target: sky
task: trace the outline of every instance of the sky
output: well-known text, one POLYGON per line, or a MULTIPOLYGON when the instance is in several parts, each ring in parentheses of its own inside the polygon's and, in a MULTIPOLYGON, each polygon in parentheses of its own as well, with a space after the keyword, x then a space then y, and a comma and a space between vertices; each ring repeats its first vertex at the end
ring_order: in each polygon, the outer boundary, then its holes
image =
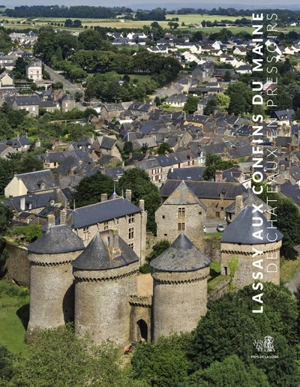
MULTIPOLYGON (((263 1, 263 5, 261 0, 252 0, 242 1, 243 6, 240 1, 232 0, 215 0, 211 1, 207 0, 201 1, 186 0, 182 2, 174 0, 154 0, 150 1, 146 0, 112 0, 108 2, 107 0, 28 0, 24 1, 20 0, 14 0, 13 2, 5 0, 3 1, 0 0, 0 3, 7 7, 11 7, 23 5, 29 5, 27 6, 36 5, 63 5, 68 6, 75 5, 108 6, 126 6, 136 4, 140 4, 147 3, 152 4, 155 6, 169 5, 176 4, 178 9, 178 4, 180 4, 180 7, 184 7, 186 2, 190 5, 192 2, 196 8, 205 8, 205 5, 212 5, 212 3, 218 3, 218 5, 226 7, 230 6, 230 4, 240 4, 243 8, 247 8, 247 5, 258 6, 265 8, 266 7, 276 5, 281 8, 284 2, 281 0, 267 0, 263 1)), ((285 7, 287 4, 292 5, 299 5, 299 0, 286 0, 285 7)))

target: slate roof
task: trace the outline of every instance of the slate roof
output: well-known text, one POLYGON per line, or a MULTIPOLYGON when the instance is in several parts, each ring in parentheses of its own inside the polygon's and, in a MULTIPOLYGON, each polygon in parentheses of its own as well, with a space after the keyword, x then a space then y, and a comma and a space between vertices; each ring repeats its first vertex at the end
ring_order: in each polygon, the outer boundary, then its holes
POLYGON ((99 145, 101 150, 102 147, 104 149, 111 150, 117 141, 118 140, 108 137, 104 136, 100 145, 99 145))
POLYGON ((221 243, 246 244, 250 245, 259 244, 270 244, 272 240, 277 239, 275 240, 280 241, 283 237, 279 230, 275 229, 272 229, 272 224, 266 219, 264 215, 257 211, 253 214, 253 206, 246 206, 241 212, 225 229, 221 239, 221 243), (252 217, 259 217, 262 221, 262 226, 254 226, 260 222, 252 217))
MULTIPOLYGON (((219 199, 222 192, 225 199, 235 199, 236 195, 241 195, 247 189, 238 183, 229 183, 225 182, 219 183, 212 181, 191 181, 185 180, 187 187, 191 189, 198 198, 205 199, 219 199)), ((175 189, 180 184, 180 180, 167 180, 160 190, 160 193, 163 198, 167 198, 175 189)))
POLYGON ((27 248, 29 252, 37 254, 55 254, 66 253, 75 251, 84 250, 84 245, 82 239, 74 233, 65 225, 58 225, 52 227, 44 234, 38 239, 34 242, 28 245, 27 248))
POLYGON ((181 181, 179 185, 172 193, 164 203, 164 205, 180 205, 199 204, 205 211, 208 207, 194 194, 192 190, 187 187, 185 182, 181 181))
POLYGON ((3 204, 18 212, 22 211, 21 210, 21 206, 20 205, 21 199, 25 198, 25 210, 31 210, 39 208, 43 208, 49 204, 51 200, 55 200, 56 203, 61 201, 58 197, 58 195, 53 191, 51 192, 41 193, 37 195, 35 194, 31 194, 20 196, 13 197, 6 199, 2 201, 3 204))
POLYGON ((181 233, 168 249, 159 256, 150 262, 150 265, 154 270, 166 272, 186 272, 195 271, 209 266, 210 262, 209 258, 205 255, 182 233, 181 233))
POLYGON ((128 246, 120 236, 118 237, 119 241, 120 255, 113 257, 109 247, 104 242, 103 237, 109 233, 105 232, 100 233, 98 232, 83 252, 72 262, 73 268, 81 270, 107 270, 129 265, 139 261, 139 259, 135 252, 128 246))
MULTIPOLYGON (((264 213, 268 211, 272 208, 263 201, 256 195, 253 193, 251 189, 248 189, 246 193, 245 191, 242 195, 243 199, 243 207, 250 206, 253 204, 257 205, 257 206, 262 204, 263 205, 261 208, 264 213)), ((226 209, 226 212, 229 213, 235 213, 235 202, 231 203, 226 209)))
POLYGON ((132 203, 121 197, 114 199, 90 205, 83 207, 78 208, 75 210, 67 210, 67 217, 72 219, 69 224, 72 228, 77 229, 90 226, 91 225, 104 222, 129 215, 142 212, 141 208, 137 207, 132 203))
POLYGON ((192 167, 188 168, 173 168, 169 170, 167 177, 167 179, 176 180, 188 180, 199 181, 203 180, 203 172, 205 171, 206 167, 192 167))
POLYGON ((49 170, 41 170, 43 171, 38 171, 15 175, 16 178, 23 181, 28 191, 32 191, 33 192, 41 189, 40 186, 41 182, 45 183, 45 189, 52 189, 57 186, 57 184, 53 175, 51 171, 49 170))

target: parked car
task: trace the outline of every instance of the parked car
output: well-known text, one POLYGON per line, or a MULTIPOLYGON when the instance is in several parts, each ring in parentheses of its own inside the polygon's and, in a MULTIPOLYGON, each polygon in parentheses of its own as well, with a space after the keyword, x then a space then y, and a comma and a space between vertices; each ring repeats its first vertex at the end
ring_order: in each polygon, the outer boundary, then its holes
POLYGON ((220 224, 219 224, 216 229, 218 232, 223 232, 225 229, 224 225, 220 224))

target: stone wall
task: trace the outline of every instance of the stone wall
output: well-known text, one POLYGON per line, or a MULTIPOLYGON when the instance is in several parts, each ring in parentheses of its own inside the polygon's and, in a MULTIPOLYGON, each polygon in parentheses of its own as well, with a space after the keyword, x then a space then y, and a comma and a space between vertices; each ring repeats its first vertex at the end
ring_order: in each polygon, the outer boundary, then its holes
POLYGON ((7 254, 7 258, 4 265, 4 273, 7 279, 14 281, 21 286, 29 287, 30 277, 30 263, 28 259, 28 251, 26 247, 17 245, 12 242, 6 241, 7 242, 2 242, 2 246, 4 250, 4 254, 7 254))
POLYGON ((204 209, 198 204, 185 204, 181 205, 175 204, 163 204, 156 212, 155 217, 157 225, 157 235, 159 239, 166 239, 172 244, 182 231, 192 242, 197 247, 202 250, 203 232, 203 226, 206 218, 204 209), (184 216, 180 216, 179 208, 184 208, 184 216), (184 225, 183 228, 179 225, 184 225))
POLYGON ((27 337, 34 335, 36 331, 42 329, 55 328, 63 325, 67 322, 74 320, 74 278, 72 272, 72 267, 71 263, 79 255, 81 251, 61 254, 29 254, 30 266, 30 276, 31 280, 30 295, 30 317, 27 332, 27 337))
POLYGON ((124 345, 129 341, 130 335, 130 311, 129 296, 137 294, 137 275, 139 264, 138 262, 127 266, 123 266, 119 268, 107 270, 94 271, 74 270, 75 282, 75 333, 81 337, 87 333, 92 335, 94 343, 98 345, 103 341, 109 339, 115 342, 119 345, 124 345))
POLYGON ((278 241, 269 244, 245 245, 226 243, 221 243, 221 274, 226 275, 230 275, 229 260, 234 256, 238 257, 238 268, 235 273, 233 283, 236 288, 239 289, 254 282, 253 274, 258 275, 255 280, 266 282, 272 282, 278 285, 280 284, 280 248, 283 241, 278 241), (258 262, 256 265, 261 267, 261 268, 253 266, 253 262, 258 262), (255 256, 255 250, 262 253, 255 256), (261 264, 257 261, 261 260, 261 264))
POLYGON ((195 329, 201 316, 206 315, 207 305, 207 278, 209 271, 209 267, 191 272, 167 272, 153 271, 152 274, 154 281, 153 306, 153 340, 155 341, 161 335, 168 336, 173 333, 185 332, 189 332, 195 329))
POLYGON ((220 252, 221 246, 221 236, 205 236, 203 240, 203 247, 202 252, 213 262, 221 262, 221 250, 220 252))

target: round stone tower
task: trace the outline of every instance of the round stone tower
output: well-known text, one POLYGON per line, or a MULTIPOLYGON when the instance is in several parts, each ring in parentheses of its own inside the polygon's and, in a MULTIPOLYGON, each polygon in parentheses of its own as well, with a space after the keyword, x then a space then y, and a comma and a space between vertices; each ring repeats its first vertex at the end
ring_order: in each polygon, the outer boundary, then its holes
POLYGON ((130 335, 130 312, 129 295, 137 295, 137 275, 139 267, 139 258, 131 248, 119 236, 117 230, 109 230, 99 233, 97 233, 85 250, 72 264, 75 278, 75 333, 80 336, 88 333, 92 335, 93 341, 96 345, 108 339, 112 340, 118 344, 124 344, 128 342, 130 335))
POLYGON ((246 206, 239 214, 226 228, 221 239, 221 274, 230 276, 230 266, 234 268, 233 284, 235 288, 241 288, 256 281, 271 282, 278 285, 280 284, 280 251, 283 236, 269 220, 254 206, 246 206))
MULTIPOLYGON (((81 239, 75 234, 65 225, 59 225, 48 228, 45 234, 28 246, 30 266, 30 315, 27 333, 27 340, 41 329, 53 328, 64 325, 67 321, 72 321, 74 317, 74 280, 71 263, 84 249, 84 245, 81 239)), ((51 214, 50 217, 55 217, 51 214)))
POLYGON ((207 308, 207 279, 209 272, 209 268, 210 260, 197 248, 193 244, 182 232, 168 249, 150 263, 152 270, 152 276, 154 280, 153 299, 153 339, 156 340, 161 335, 167 336, 173 333, 186 332, 191 331, 196 327, 201 316, 205 315, 207 308))

